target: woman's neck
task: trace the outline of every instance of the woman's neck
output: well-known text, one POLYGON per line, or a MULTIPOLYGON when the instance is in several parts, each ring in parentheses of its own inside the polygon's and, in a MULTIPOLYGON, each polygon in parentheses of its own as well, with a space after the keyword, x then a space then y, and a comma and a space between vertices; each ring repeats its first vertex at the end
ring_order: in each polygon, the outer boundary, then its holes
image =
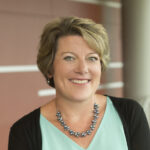
POLYGON ((81 120, 81 117, 82 119, 84 115, 85 120, 87 116, 88 120, 93 114, 93 107, 96 100, 95 101, 95 96, 91 97, 90 99, 79 101, 74 101, 66 99, 63 99, 56 96, 55 100, 56 110, 56 111, 60 111, 61 112, 64 119, 66 118, 66 119, 71 121, 72 120, 73 122, 81 120))

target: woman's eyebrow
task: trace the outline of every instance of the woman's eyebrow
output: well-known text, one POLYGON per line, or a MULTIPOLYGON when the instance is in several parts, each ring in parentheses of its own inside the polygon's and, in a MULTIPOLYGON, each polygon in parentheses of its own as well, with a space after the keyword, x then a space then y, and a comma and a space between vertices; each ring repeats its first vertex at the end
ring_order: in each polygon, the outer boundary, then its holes
POLYGON ((96 52, 92 52, 87 54, 90 55, 95 54, 99 56, 100 55, 96 52))
POLYGON ((76 55, 72 52, 62 52, 61 55, 68 54, 76 55))
MULTIPOLYGON (((62 52, 61 55, 69 54, 73 55, 77 55, 73 52, 62 52)), ((90 55, 95 55, 99 56, 100 55, 96 52, 91 52, 87 54, 87 56, 90 55)))

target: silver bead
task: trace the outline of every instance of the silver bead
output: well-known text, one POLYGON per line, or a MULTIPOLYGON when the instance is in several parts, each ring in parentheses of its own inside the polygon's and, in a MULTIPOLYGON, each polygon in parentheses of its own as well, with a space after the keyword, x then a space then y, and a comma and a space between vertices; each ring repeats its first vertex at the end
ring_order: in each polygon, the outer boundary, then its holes
POLYGON ((88 133, 85 132, 81 133, 81 137, 85 137, 87 134, 88 133))
POLYGON ((89 136, 91 134, 91 130, 87 130, 86 132, 89 136))
POLYGON ((74 135, 74 131, 70 130, 69 133, 70 131, 70 135, 74 135))
POLYGON ((80 133, 78 132, 76 132, 74 133, 75 137, 79 137, 80 135, 80 133))
POLYGON ((69 130, 69 127, 67 125, 64 125, 64 130, 67 130, 65 131, 69 130))

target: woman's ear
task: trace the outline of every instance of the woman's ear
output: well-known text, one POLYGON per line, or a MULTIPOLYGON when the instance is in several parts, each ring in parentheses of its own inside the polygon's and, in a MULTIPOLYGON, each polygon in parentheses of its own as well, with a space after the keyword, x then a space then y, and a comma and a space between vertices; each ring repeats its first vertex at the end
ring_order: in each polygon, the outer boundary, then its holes
POLYGON ((51 87, 51 83, 52 75, 48 74, 46 77, 46 80, 49 86, 50 85, 51 87))
POLYGON ((50 73, 48 76, 47 74, 47 78, 49 78, 49 79, 53 77, 50 73))
POLYGON ((53 80, 53 75, 50 75, 50 74, 46 76, 46 78, 48 85, 54 88, 55 88, 54 79, 53 80))

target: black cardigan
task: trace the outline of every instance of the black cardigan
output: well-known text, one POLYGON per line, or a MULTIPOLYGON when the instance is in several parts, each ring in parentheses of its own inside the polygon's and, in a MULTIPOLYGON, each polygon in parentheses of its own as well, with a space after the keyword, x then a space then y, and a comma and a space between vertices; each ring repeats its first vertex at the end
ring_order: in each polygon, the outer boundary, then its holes
MULTIPOLYGON (((141 106, 136 102, 132 100, 123 98, 110 97, 111 101, 112 100, 113 104, 117 111, 120 117, 123 124, 124 129, 128 147, 128 150, 150 150, 150 131, 148 123, 144 112, 141 106)), ((12 126, 10 130, 9 139, 8 150, 42 150, 42 140, 40 126, 39 120, 40 116, 40 107, 32 112, 25 116, 19 120, 12 126)))

